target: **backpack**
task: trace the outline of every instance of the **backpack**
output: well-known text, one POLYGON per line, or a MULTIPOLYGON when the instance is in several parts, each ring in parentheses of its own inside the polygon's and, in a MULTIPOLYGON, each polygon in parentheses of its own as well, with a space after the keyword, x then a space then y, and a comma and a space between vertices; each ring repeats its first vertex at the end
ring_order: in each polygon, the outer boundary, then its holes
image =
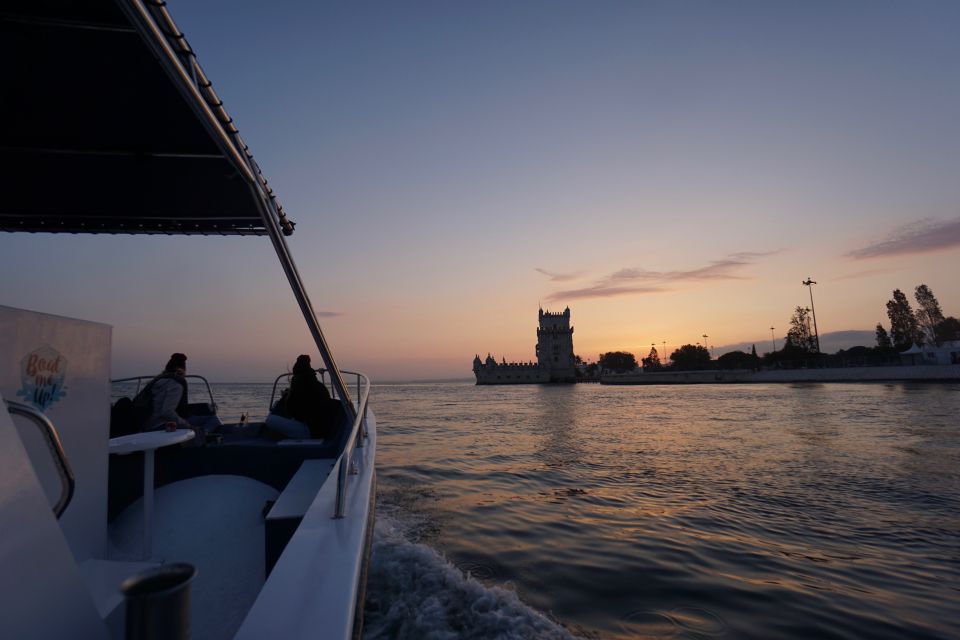
POLYGON ((153 413, 153 381, 150 382, 132 399, 125 397, 119 398, 111 409, 110 434, 111 438, 142 432, 147 421, 153 413))
POLYGON ((110 421, 110 438, 114 438, 134 433, 137 431, 134 425, 132 401, 127 397, 120 397, 111 408, 110 421))
POLYGON ((155 378, 142 389, 134 398, 131 403, 132 413, 132 418, 136 431, 142 431, 147 421, 153 413, 154 403, 153 385, 157 378, 155 378))

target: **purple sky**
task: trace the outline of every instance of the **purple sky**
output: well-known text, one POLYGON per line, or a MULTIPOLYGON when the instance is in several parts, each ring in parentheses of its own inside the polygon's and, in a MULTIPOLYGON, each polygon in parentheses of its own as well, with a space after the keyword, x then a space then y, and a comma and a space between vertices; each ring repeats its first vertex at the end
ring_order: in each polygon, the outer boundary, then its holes
MULTIPOLYGON (((704 332, 715 346, 768 341, 770 325, 781 339, 793 307, 809 303, 802 279, 813 276, 821 331, 872 331, 893 288, 930 284, 948 314, 960 315, 960 126, 960 4, 953 2, 545 2, 281 3, 171 0, 169 6, 298 230, 290 243, 341 365, 388 379, 469 376, 473 353, 532 359, 537 302, 554 309, 572 306, 576 350, 587 358, 614 348, 646 353, 650 344, 696 342, 704 332)), ((255 238, 149 238, 0 235, 0 303, 107 322, 115 326, 115 374, 153 372, 173 350, 189 352, 194 369, 221 380, 267 380, 313 348, 268 242, 255 238)))

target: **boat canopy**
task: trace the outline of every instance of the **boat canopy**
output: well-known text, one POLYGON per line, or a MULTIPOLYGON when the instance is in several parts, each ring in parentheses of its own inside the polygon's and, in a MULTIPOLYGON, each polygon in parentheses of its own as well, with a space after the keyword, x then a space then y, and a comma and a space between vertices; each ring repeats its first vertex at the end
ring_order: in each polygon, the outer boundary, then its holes
POLYGON ((294 225, 283 212, 186 41, 160 1, 70 0, 13 0, 0 9, 0 45, 7 63, 0 115, 0 153, 4 188, 0 203, 0 231, 90 233, 267 235, 267 224, 290 236, 294 225))
POLYGON ((0 10, 0 51, 8 62, 0 107, 0 161, 3 167, 0 200, 0 231, 21 232, 141 234, 268 235, 331 378, 331 382, 351 421, 357 416, 351 397, 331 353, 284 237, 293 234, 294 223, 288 220, 183 35, 167 11, 163 0, 8 0, 0 10))

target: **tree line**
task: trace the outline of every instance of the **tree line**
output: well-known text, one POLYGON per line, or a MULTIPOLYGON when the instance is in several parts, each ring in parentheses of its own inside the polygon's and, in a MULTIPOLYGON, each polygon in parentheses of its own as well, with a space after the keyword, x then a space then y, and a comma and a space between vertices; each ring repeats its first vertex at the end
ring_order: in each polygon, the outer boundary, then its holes
MULTIPOLYGON (((651 347, 649 354, 640 360, 643 368, 649 370, 657 370, 662 369, 666 366, 678 370, 693 370, 713 367, 709 350, 700 345, 685 344, 673 351, 669 357, 670 365, 665 365, 661 362, 659 353, 655 347, 651 347)), ((632 353, 620 351, 601 353, 597 363, 601 369, 621 373, 635 370, 638 366, 636 358, 632 353)))
POLYGON ((960 340, 960 320, 952 316, 945 316, 935 295, 925 283, 915 287, 914 295, 918 309, 913 309, 905 294, 899 289, 893 290, 893 296, 886 305, 890 328, 889 332, 880 322, 876 326, 876 338, 877 346, 883 348, 893 348, 899 351, 907 350, 914 344, 921 346, 929 345, 940 346, 946 342, 960 340))
MULTIPOLYGON (((935 295, 926 284, 920 284, 913 290, 918 309, 913 309, 905 294, 899 289, 893 290, 893 297, 886 304, 890 327, 888 332, 880 322, 876 327, 876 347, 857 346, 829 355, 821 353, 818 349, 817 337, 811 329, 811 310, 797 306, 790 319, 782 349, 758 356, 754 345, 750 353, 738 350, 726 353, 713 360, 708 349, 701 345, 684 344, 670 354, 668 363, 663 363, 655 346, 638 364, 645 370, 655 371, 667 368, 674 370, 739 369, 758 369, 762 366, 775 367, 825 366, 834 367, 899 363, 899 353, 915 344, 940 346, 946 342, 960 340, 960 320, 952 316, 945 316, 935 295)), ((632 371, 638 368, 636 357, 630 352, 614 351, 600 354, 598 364, 601 369, 620 373, 632 371)))

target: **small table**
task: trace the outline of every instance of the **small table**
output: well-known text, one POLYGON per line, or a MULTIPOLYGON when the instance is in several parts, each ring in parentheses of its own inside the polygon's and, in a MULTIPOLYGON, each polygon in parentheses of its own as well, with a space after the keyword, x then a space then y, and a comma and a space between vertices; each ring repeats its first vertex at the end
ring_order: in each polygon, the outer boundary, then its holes
POLYGON ((123 455, 140 451, 144 452, 144 481, 143 485, 144 507, 144 529, 143 558, 148 559, 152 554, 152 520, 154 496, 154 457, 156 449, 181 443, 189 440, 196 436, 192 429, 180 429, 171 432, 163 431, 154 431, 139 433, 109 439, 109 453, 123 455))

